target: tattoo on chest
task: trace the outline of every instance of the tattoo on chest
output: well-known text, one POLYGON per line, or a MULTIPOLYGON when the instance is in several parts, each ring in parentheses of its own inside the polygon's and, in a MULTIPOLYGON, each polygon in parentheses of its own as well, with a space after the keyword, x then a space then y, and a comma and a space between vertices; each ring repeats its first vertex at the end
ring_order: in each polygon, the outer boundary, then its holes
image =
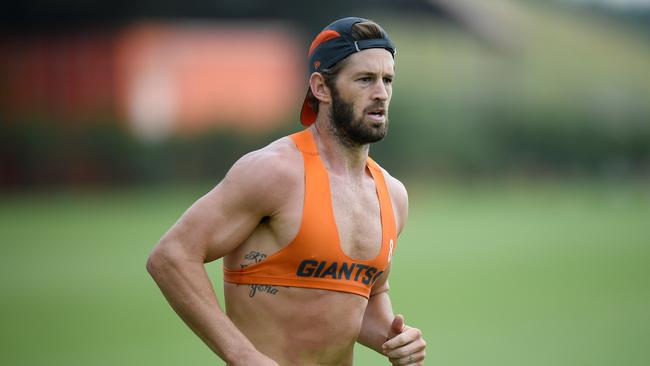
POLYGON ((244 257, 245 262, 241 264, 241 268, 245 268, 250 265, 253 264, 258 263, 262 261, 267 258, 267 255, 263 253, 255 251, 252 251, 247 254, 244 257))
MULTIPOLYGON (((276 295, 279 291, 276 286, 259 284, 252 284, 247 286, 250 288, 249 297, 254 297, 258 293, 263 293, 267 294, 276 295)), ((244 262, 240 264, 240 268, 245 268, 253 264, 258 263, 266 259, 267 255, 263 253, 255 251, 252 251, 244 256, 244 262)))

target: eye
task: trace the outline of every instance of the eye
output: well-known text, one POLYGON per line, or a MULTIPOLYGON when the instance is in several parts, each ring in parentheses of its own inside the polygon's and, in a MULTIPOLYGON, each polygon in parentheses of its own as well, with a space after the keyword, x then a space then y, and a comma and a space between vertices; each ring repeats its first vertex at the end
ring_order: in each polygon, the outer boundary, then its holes
POLYGON ((358 79, 358 81, 365 82, 371 82, 372 80, 372 78, 370 77, 362 77, 358 79))
POLYGON ((393 80, 392 78, 384 78, 383 80, 385 84, 389 84, 388 85, 392 84, 393 80))

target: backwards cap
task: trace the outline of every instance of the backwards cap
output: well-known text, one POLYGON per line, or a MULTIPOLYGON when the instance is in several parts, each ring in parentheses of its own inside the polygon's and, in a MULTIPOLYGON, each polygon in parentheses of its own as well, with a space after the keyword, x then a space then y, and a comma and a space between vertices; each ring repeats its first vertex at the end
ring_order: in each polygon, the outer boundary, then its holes
MULTIPOLYGON (((315 72, 319 72, 330 68, 340 61, 352 54, 366 49, 375 48, 382 48, 388 50, 394 57, 395 49, 387 34, 382 30, 382 38, 375 39, 355 40, 352 36, 352 28, 354 24, 361 22, 367 22, 368 20, 356 17, 347 17, 336 21, 324 28, 315 38, 312 43, 308 53, 309 63, 309 75, 315 72)), ((316 113, 311 107, 306 96, 305 98, 300 117, 302 125, 309 126, 316 120, 316 113)))

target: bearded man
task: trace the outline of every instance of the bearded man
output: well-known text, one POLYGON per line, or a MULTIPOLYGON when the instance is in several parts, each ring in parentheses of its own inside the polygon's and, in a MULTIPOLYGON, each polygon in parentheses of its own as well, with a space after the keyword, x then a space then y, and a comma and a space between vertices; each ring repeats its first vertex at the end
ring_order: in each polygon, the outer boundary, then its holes
POLYGON ((386 136, 395 65, 395 48, 384 30, 372 21, 351 17, 335 21, 316 36, 309 49, 309 87, 300 117, 304 130, 278 140, 239 159, 219 184, 196 202, 162 238, 149 256, 147 267, 172 307, 193 331, 228 365, 353 365, 353 347, 359 342, 386 356, 393 365, 422 365, 425 357, 425 342, 419 329, 405 325, 402 315, 394 315, 388 293, 390 264, 408 214, 408 199, 405 187, 369 157, 369 146, 386 136), (223 257, 225 313, 221 310, 203 264, 223 257))

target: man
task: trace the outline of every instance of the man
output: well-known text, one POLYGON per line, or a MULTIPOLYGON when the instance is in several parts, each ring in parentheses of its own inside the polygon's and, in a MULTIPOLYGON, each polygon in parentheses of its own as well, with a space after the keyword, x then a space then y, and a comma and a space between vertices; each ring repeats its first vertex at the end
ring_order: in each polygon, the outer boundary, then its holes
POLYGON ((352 365, 353 347, 357 341, 387 356, 393 365, 422 365, 425 355, 425 343, 419 330, 404 324, 404 317, 393 314, 388 292, 388 275, 398 236, 405 224, 408 209, 407 194, 403 185, 368 158, 369 144, 380 140, 386 135, 394 69, 394 48, 386 34, 376 23, 359 18, 344 18, 329 25, 316 37, 309 51, 311 73, 308 92, 301 114, 301 122, 309 127, 303 131, 276 141, 260 150, 249 153, 235 163, 222 182, 194 204, 162 238, 149 257, 147 268, 176 312, 211 349, 230 365, 352 365), (203 264, 219 258, 224 259, 224 287, 227 315, 221 311, 203 264))

